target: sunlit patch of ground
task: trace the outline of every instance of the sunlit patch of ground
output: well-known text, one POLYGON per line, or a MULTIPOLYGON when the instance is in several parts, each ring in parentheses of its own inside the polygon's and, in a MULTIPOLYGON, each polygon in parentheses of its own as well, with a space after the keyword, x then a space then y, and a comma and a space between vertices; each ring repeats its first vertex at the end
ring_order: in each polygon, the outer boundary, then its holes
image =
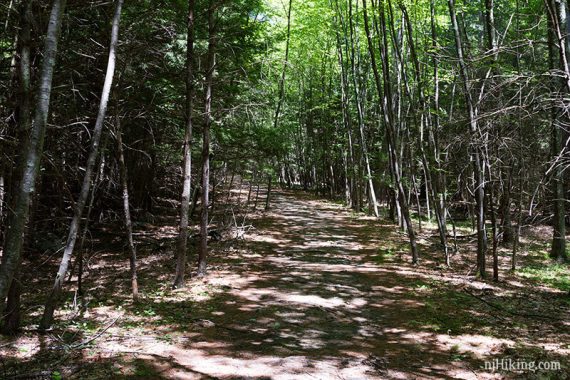
MULTIPOLYGON (((337 204, 318 200, 307 194, 281 192, 274 195, 270 212, 258 211, 245 241, 213 242, 210 274, 204 278, 191 280, 187 289, 170 290, 174 269, 173 250, 176 228, 143 224, 138 230, 142 301, 135 305, 130 298, 126 257, 109 250, 90 256, 87 297, 83 308, 70 301, 58 315, 59 324, 49 334, 37 335, 33 325, 39 316, 41 299, 26 294, 28 313, 25 332, 21 336, 0 342, 0 352, 7 361, 6 373, 57 371, 72 379, 206 379, 210 378, 293 379, 493 379, 525 376, 518 373, 494 373, 484 370, 484 362, 497 358, 528 360, 559 360, 567 371, 570 348, 569 303, 567 294, 517 274, 507 273, 509 256, 503 251, 500 283, 473 278, 473 241, 461 241, 460 251, 452 257, 452 268, 444 268, 434 229, 426 228, 420 235, 421 266, 412 266, 405 235, 390 223, 347 211, 337 204)), ((41 290, 48 279, 32 279, 34 286, 41 290)), ((535 375, 559 380, 561 373, 535 375)), ((522 250, 520 266, 529 254, 522 250)))

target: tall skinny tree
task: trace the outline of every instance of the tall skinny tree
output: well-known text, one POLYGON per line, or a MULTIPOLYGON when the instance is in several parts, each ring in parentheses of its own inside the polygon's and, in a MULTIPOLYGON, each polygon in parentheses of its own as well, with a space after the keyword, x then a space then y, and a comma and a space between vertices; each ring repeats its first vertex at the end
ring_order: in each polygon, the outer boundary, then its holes
POLYGON ((53 315, 60 296, 62 287, 76 242, 81 219, 91 186, 92 177, 93 171, 98 153, 100 140, 107 110, 108 103, 114 77, 116 61, 116 50, 119 34, 119 27, 121 12, 124 0, 117 0, 115 4, 115 10, 112 23, 112 28, 108 60, 106 74, 100 101, 99 109, 92 136, 91 147, 86 166, 83 181, 78 200, 75 206, 74 214, 71 222, 64 251, 54 283, 46 302, 44 311, 40 325, 40 329, 49 329, 53 322, 53 315))
POLYGON ((389 157, 392 171, 394 176, 398 200, 407 229, 410 247, 410 251, 412 255, 412 262, 417 265, 419 258, 415 233, 410 215, 407 198, 401 178, 400 163, 400 157, 397 151, 397 143, 392 101, 392 92, 391 88, 387 32, 385 16, 384 1, 381 0, 378 5, 380 25, 376 25, 377 35, 381 39, 380 46, 382 75, 383 83, 381 80, 379 71, 376 63, 375 50, 372 41, 372 35, 368 20, 368 15, 366 7, 366 1, 363 2, 364 22, 375 82, 379 98, 382 105, 382 110, 389 149, 389 157))
MULTIPOLYGON (((567 149, 563 141, 563 127, 560 119, 560 113, 566 113, 566 118, 568 111, 564 105, 561 110, 555 109, 552 112, 552 131, 551 142, 552 156, 554 160, 552 174, 552 196, 553 218, 553 235, 550 253, 550 257, 559 261, 564 261, 567 259, 566 248, 565 196, 564 175, 564 169, 561 162, 557 162, 559 157, 563 156, 563 152, 567 149)), ((549 43, 550 69, 561 68, 565 74, 562 80, 564 88, 563 94, 570 92, 570 70, 568 60, 569 39, 564 32, 565 27, 568 22, 567 15, 567 1, 544 0, 549 19, 549 43), (555 46, 558 46, 559 60, 559 65, 555 65, 554 52, 555 46)))
POLYGON ((116 111, 116 115, 115 119, 117 150, 120 173, 123 204, 123 215, 125 231, 129 253, 129 258, 132 295, 135 302, 139 300, 137 266, 137 255, 133 237, 132 224, 130 209, 128 182, 128 173, 124 152, 122 138, 122 132, 118 101, 117 100, 116 111))
POLYGON ((18 268, 21 256, 24 230, 29 218, 31 200, 42 155, 50 104, 53 76, 63 15, 66 5, 66 0, 54 0, 51 11, 43 51, 43 58, 39 81, 39 87, 36 97, 36 107, 29 139, 23 157, 23 169, 21 179, 18 183, 17 196, 13 212, 10 216, 7 226, 0 269, 0 303, 4 302, 12 282, 13 277, 18 268))
POLYGON ((179 288, 184 286, 185 271, 187 256, 187 245, 190 201, 191 193, 191 172, 192 134, 193 126, 192 122, 193 104, 194 88, 193 84, 194 74, 193 64, 194 52, 194 16, 195 0, 188 0, 187 37, 186 66, 186 127, 184 139, 183 178, 183 188, 181 198, 180 212, 179 231, 177 244, 176 271, 173 288, 179 288))
MULTIPOLYGON (((26 134, 31 128, 31 86, 31 51, 30 53, 31 36, 32 8, 30 2, 23 2, 20 10, 21 16, 21 23, 18 38, 19 53, 20 57, 18 66, 20 94, 19 99, 19 134, 21 139, 20 144, 27 144, 26 134)), ((2 326, 2 333, 8 335, 15 334, 19 328, 20 322, 20 301, 22 285, 20 279, 20 262, 18 262, 16 271, 9 291, 4 314, 4 322, 2 326)), ((22 160, 20 159, 17 166, 20 174, 22 169, 22 160)))
POLYGON ((206 86, 205 106, 204 119, 202 155, 202 195, 201 200, 202 206, 200 228, 200 240, 197 276, 202 276, 206 274, 207 264, 208 246, 207 242, 208 238, 208 226, 209 218, 208 214, 209 196, 210 158, 210 131, 212 123, 212 95, 213 79, 216 63, 215 57, 216 47, 216 42, 215 17, 216 7, 213 0, 210 0, 208 11, 208 44, 206 78, 205 76, 206 86))
POLYGON ((474 142, 472 149, 472 158, 475 181, 475 193, 477 224, 477 235, 478 239, 477 252, 477 269, 478 273, 482 278, 486 278, 486 262, 487 240, 485 224, 485 207, 484 203, 485 197, 485 180, 483 176, 484 169, 480 149, 475 142, 479 139, 479 129, 476 116, 474 103, 471 92, 471 87, 469 83, 469 74, 463 51, 462 39, 456 14, 455 4, 455 0, 448 0, 448 4, 453 31, 455 38, 455 42, 460 72, 467 108, 470 135, 474 142))
POLYGON ((286 73, 288 64, 289 56, 290 41, 291 29, 291 18, 292 6, 293 0, 290 0, 288 9, 287 18, 287 29, 285 50, 285 54, 282 72, 281 77, 279 82, 278 95, 278 101, 277 106, 275 111, 274 124, 274 129, 277 130, 279 118, 284 99, 285 91, 285 87, 286 73))

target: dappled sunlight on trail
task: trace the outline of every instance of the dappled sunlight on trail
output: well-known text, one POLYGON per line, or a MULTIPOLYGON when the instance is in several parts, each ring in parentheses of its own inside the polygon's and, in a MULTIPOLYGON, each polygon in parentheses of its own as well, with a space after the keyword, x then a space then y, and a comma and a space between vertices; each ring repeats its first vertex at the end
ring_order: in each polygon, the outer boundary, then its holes
MULTIPOLYGON (((169 274, 158 270, 163 264, 155 260, 141 271, 148 280, 152 274, 160 284, 151 291, 148 284, 146 300, 138 304, 123 303, 116 299, 107 306, 92 307, 87 320, 108 321, 111 315, 124 318, 99 339, 96 346, 79 352, 86 365, 76 378, 86 379, 103 365, 118 378, 186 379, 412 379, 483 379, 504 378, 505 374, 485 372, 484 361, 499 357, 537 357, 561 360, 570 353, 563 343, 568 335, 569 326, 562 321, 546 326, 540 320, 522 319, 493 308, 463 290, 499 295, 511 303, 521 297, 510 282, 490 284, 432 264, 440 253, 421 247, 424 265, 412 266, 405 240, 395 226, 360 214, 355 214, 334 203, 316 200, 304 193, 280 192, 274 196, 271 210, 254 220, 255 227, 238 249, 214 251, 213 268, 206 278, 193 280, 187 289, 172 291, 168 288, 169 274)), ((550 293, 536 293, 535 297, 559 297, 550 293)), ((40 345, 29 341, 30 350, 40 345)), ((100 284, 101 289, 109 288, 109 284, 100 284)), ((37 350, 28 355, 41 355, 37 350)))
MULTIPOLYGON (((421 271, 409 264, 405 242, 392 226, 364 216, 352 214, 338 205, 287 193, 279 193, 274 197, 272 209, 256 222, 257 230, 247 238, 246 253, 240 252, 226 257, 232 264, 228 270, 213 273, 207 282, 225 281, 230 289, 212 299, 207 317, 214 325, 199 330, 199 335, 177 344, 171 343, 153 353, 172 362, 165 370, 165 359, 149 359, 166 376, 174 378, 199 378, 206 375, 221 378, 298 379, 363 379, 386 378, 479 379, 501 377, 483 370, 483 360, 514 344, 513 340, 496 338, 486 328, 480 335, 468 331, 476 326, 496 323, 495 319, 477 313, 478 305, 454 291, 438 299, 434 293, 447 286, 439 280, 439 273, 427 270, 421 271), (191 376, 181 368, 191 368, 191 376)), ((184 330, 181 324, 173 330, 184 330)))

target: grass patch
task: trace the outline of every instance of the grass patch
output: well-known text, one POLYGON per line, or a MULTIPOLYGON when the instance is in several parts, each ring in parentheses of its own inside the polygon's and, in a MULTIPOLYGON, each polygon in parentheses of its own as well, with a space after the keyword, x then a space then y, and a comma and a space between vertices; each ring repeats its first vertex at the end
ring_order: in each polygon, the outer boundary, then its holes
POLYGON ((534 281, 551 286, 563 291, 570 292, 570 267, 568 264, 552 263, 546 263, 542 265, 534 265, 520 269, 518 272, 522 277, 528 278, 534 281))
POLYGON ((376 255, 372 256, 372 260, 376 263, 378 264, 382 264, 388 261, 392 261, 395 257, 395 253, 393 249, 391 248, 379 248, 376 255))
POLYGON ((438 286, 438 281, 423 282, 419 281, 413 285, 415 288, 413 292, 423 297, 424 307, 421 314, 416 316, 416 320, 409 321, 408 325, 412 327, 434 332, 455 335, 475 330, 481 326, 481 322, 480 318, 465 311, 474 307, 474 300, 465 294, 451 290, 444 290, 438 286))
POLYGON ((150 365, 139 359, 136 359, 133 364, 134 364, 133 378, 145 379, 160 378, 160 373, 154 368, 150 365))

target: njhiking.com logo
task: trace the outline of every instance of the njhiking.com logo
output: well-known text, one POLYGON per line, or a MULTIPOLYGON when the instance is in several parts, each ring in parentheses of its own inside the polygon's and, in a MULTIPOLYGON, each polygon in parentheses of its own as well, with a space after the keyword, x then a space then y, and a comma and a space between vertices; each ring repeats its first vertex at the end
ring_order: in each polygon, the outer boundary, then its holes
POLYGON ((557 361, 534 361, 514 360, 510 358, 504 359, 495 359, 491 361, 485 361, 484 368, 486 371, 497 372, 501 371, 506 372, 524 372, 547 371, 561 371, 561 364, 557 361))

